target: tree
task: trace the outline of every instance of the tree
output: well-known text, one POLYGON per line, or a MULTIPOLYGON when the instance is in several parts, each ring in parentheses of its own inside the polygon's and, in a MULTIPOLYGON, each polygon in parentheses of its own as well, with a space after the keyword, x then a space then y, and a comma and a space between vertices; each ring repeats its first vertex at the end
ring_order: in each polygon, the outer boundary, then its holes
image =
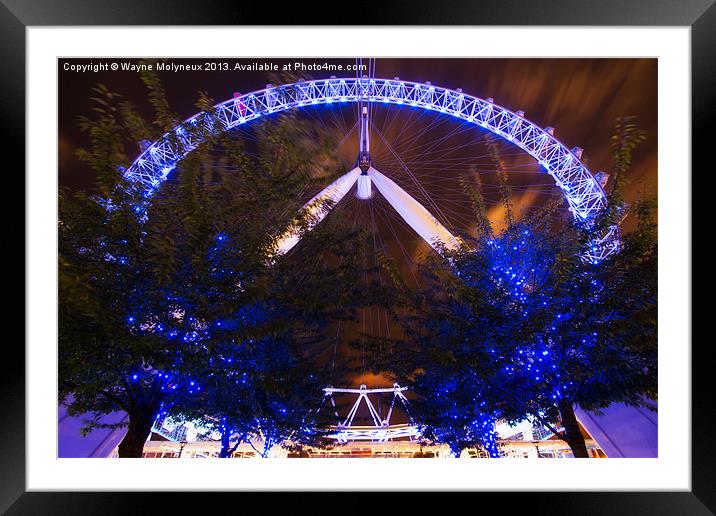
POLYGON ((61 401, 69 401, 68 413, 89 415, 86 431, 99 424, 101 417, 108 412, 124 410, 129 416, 127 437, 120 444, 120 456, 138 456, 164 396, 165 386, 173 380, 174 371, 166 369, 176 362, 178 347, 174 342, 167 346, 158 335, 143 333, 144 318, 156 312, 161 293, 151 272, 160 266, 151 260, 144 245, 144 225, 140 213, 143 200, 139 191, 124 180, 118 166, 127 163, 124 148, 128 134, 148 133, 149 129, 140 123, 129 105, 119 103, 119 96, 100 86, 96 90, 96 120, 82 119, 80 124, 90 137, 91 149, 78 151, 79 158, 89 164, 95 175, 95 195, 65 190, 59 192, 59 389, 61 401))
POLYGON ((252 446, 262 457, 266 457, 273 446, 287 442, 294 446, 310 443, 320 438, 320 432, 312 426, 311 412, 316 409, 325 378, 314 370, 315 365, 301 348, 306 342, 295 338, 288 332, 283 335, 246 339, 242 342, 228 342, 224 345, 215 347, 208 359, 209 365, 203 364, 202 395, 182 399, 162 412, 179 421, 194 421, 202 428, 220 435, 221 447, 219 457, 228 458, 244 442, 252 446))
MULTIPOLYGON (((299 211, 298 192, 316 172, 316 160, 326 163, 320 152, 324 145, 331 149, 333 142, 321 143, 320 135, 308 134, 314 128, 287 114, 275 124, 260 126, 258 132, 260 157, 255 168, 246 164, 240 175, 242 185, 232 185, 228 199, 212 199, 201 206, 241 202, 232 208, 233 219, 226 224, 227 230, 219 234, 212 257, 186 292, 185 296, 201 296, 204 304, 228 297, 231 303, 244 298, 243 312, 206 313, 202 318, 215 321, 214 336, 207 342, 208 352, 195 361, 196 374, 203 377, 201 396, 183 399, 166 407, 164 411, 181 420, 194 420, 221 435, 221 457, 229 457, 242 442, 263 443, 259 453, 265 457, 272 446, 288 439, 295 445, 318 438, 320 433, 310 424, 309 412, 314 409, 326 380, 320 364, 324 329, 332 320, 350 317, 358 271, 355 261, 359 235, 336 222, 325 223, 308 234, 304 234, 299 256, 277 256, 274 243, 288 226, 307 227, 306 214, 299 211), (241 252, 226 262, 216 260, 232 242, 246 240, 248 234, 257 237, 241 244, 241 252), (238 260, 245 269, 248 257, 256 255, 257 259, 249 274, 236 278, 238 260), (238 280, 241 292, 221 292, 238 280), (258 225, 259 230, 247 232, 246 228, 258 225), (236 219, 240 212, 246 219, 236 219)), ((235 162, 244 160, 239 141, 230 138, 222 142, 222 152, 235 162)), ((181 195, 171 194, 167 202, 177 204, 182 212, 181 195)), ((185 215, 200 213, 203 207, 193 205, 185 215)), ((172 213, 171 220, 181 220, 181 216, 172 213)), ((181 234, 180 227, 171 234, 181 234)))
MULTIPOLYGON (((412 316, 402 319, 412 339, 390 365, 418 395, 414 409, 430 416, 425 420, 430 434, 445 439, 453 448, 460 439, 490 447, 490 441, 472 431, 471 420, 486 421, 485 415, 513 422, 533 417, 570 445, 575 457, 589 456, 574 413, 574 405, 597 411, 616 401, 645 407, 656 394, 657 367, 656 338, 656 285, 657 245, 651 202, 639 202, 630 210, 637 220, 636 230, 623 235, 620 251, 597 263, 585 259, 586 252, 605 231, 623 217, 625 210, 621 194, 633 147, 644 137, 630 119, 619 119, 614 144, 616 178, 608 209, 596 219, 580 223, 558 217, 554 201, 534 215, 515 222, 508 199, 503 199, 509 224, 497 235, 488 221, 479 183, 468 177, 463 182, 477 218, 478 238, 463 236, 467 245, 455 252, 443 251, 443 259, 431 261, 425 271, 432 288, 412 299, 412 316), (440 396, 447 386, 451 386, 454 405, 440 396)), ((503 196, 509 195, 507 188, 500 188, 503 196)))
POLYGON ((453 367, 448 366, 444 368, 432 367, 418 376, 412 387, 419 397, 419 401, 411 405, 411 415, 419 424, 423 438, 448 445, 454 457, 459 457, 464 449, 473 448, 482 448, 492 457, 500 457, 495 426, 497 411, 493 408, 495 404, 487 402, 493 399, 494 394, 489 384, 478 379, 467 381, 461 376, 455 375, 453 367))
MULTIPOLYGON (((125 178, 121 167, 129 163, 126 152, 132 142, 155 138, 178 122, 170 111, 158 78, 147 71, 143 76, 155 114, 154 124, 147 124, 130 104, 100 85, 96 90, 96 118, 80 120, 90 139, 90 147, 77 153, 94 170, 96 182, 93 194, 61 190, 59 216, 59 355, 60 399, 68 404, 68 413, 88 415, 86 430, 99 426, 102 415, 119 410, 126 411, 128 432, 119 447, 120 457, 138 457, 158 413, 200 411, 234 423, 232 432, 255 432, 257 417, 305 410, 308 387, 319 381, 318 375, 287 397, 282 395, 311 358, 305 334, 317 335, 330 318, 349 313, 341 280, 350 278, 350 240, 320 232, 307 236, 335 258, 320 265, 275 262, 275 237, 295 219, 301 191, 318 171, 325 175, 332 143, 327 133, 288 114, 258 126, 259 146, 249 152, 236 139, 200 134, 207 141, 183 160, 171 178, 150 194, 125 178), (234 378, 246 372, 252 373, 253 396, 243 397, 230 388, 234 378), (256 360, 278 344, 295 351, 281 360, 256 360), (244 403, 235 413, 227 409, 237 397, 244 403)), ((209 112, 211 100, 201 94, 197 107, 209 112)), ((185 130, 204 131, 184 125, 185 130)))

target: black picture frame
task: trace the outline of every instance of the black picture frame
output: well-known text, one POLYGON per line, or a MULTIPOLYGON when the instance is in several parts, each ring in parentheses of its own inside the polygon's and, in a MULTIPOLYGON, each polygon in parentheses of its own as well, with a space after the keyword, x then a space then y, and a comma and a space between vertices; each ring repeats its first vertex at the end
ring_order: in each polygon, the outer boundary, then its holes
MULTIPOLYGON (((716 101, 716 7, 713 0, 553 0, 534 1, 524 0, 462 0, 439 6, 424 0, 414 0, 408 6, 400 2, 380 2, 380 9, 361 18, 366 24, 399 25, 530 25, 691 26, 692 120, 692 162, 706 164, 706 154, 711 152, 709 124, 713 118, 716 101)), ((25 29, 29 26, 100 25, 177 25, 316 24, 315 12, 327 11, 322 6, 312 9, 258 10, 261 4, 231 1, 117 0, 0 0, 0 60, 3 78, 0 82, 0 111, 5 131, 3 142, 21 160, 15 167, 24 169, 24 153, 16 151, 25 147, 25 70, 26 50, 25 29)), ((691 346, 692 366, 692 451, 692 489, 688 492, 569 492, 481 493, 473 495, 482 507, 486 501, 509 506, 510 510, 557 514, 699 515, 716 513, 716 448, 713 444, 716 406, 713 402, 711 377, 714 361, 709 355, 710 341, 703 340, 692 343, 680 343, 686 353, 691 346)), ((151 503, 161 502, 163 512, 188 512, 194 503, 202 510, 209 510, 206 504, 224 501, 231 495, 204 494, 191 499, 184 493, 58 493, 25 492, 25 384, 24 355, 20 355, 1 375, 0 405, 4 434, 0 440, 0 510, 9 514, 141 514, 150 511, 151 503)), ((284 504, 294 504, 300 493, 261 495, 275 513, 284 504)), ((340 502, 341 506, 368 509, 361 493, 346 493, 340 502)), ((392 506, 407 511, 414 502, 422 504, 423 496, 416 493, 392 506)), ((15 262, 28 260, 23 251, 15 255, 15 262)), ((327 510, 334 503, 322 502, 327 510)), ((343 21, 356 18, 336 17, 343 21)))

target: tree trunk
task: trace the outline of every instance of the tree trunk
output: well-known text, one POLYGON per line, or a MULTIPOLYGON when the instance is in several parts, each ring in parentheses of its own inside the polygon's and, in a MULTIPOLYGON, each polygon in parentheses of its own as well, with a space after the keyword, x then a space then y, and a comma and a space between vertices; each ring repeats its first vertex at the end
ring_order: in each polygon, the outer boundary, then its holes
POLYGON ((483 446, 483 448, 486 452, 488 454, 489 458, 500 458, 501 454, 499 449, 496 444, 492 443, 491 445, 483 446))
POLYGON ((219 454, 219 458, 230 458, 233 452, 230 446, 230 432, 224 431, 221 436, 221 449, 219 454))
POLYGON ((156 412, 152 410, 148 410, 143 413, 134 414, 130 413, 129 418, 128 431, 118 448, 119 458, 141 458, 145 442, 149 436, 153 424, 156 417, 156 412))
POLYGON ((561 399, 558 405, 563 426, 565 430, 564 435, 564 439, 570 447, 575 458, 589 458, 584 438, 580 432, 579 427, 573 408, 572 404, 569 400, 561 399))

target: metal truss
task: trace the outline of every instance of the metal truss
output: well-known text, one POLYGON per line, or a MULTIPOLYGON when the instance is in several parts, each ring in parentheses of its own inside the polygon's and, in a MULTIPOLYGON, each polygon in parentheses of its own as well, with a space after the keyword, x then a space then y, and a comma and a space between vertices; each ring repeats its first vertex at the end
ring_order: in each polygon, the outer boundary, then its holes
POLYGON ((412 420, 406 424, 391 424, 391 419, 397 399, 401 404, 403 409, 407 414, 407 399, 403 393, 407 388, 396 384, 391 388, 381 388, 369 389, 363 384, 358 389, 352 388, 336 388, 330 387, 324 388, 324 397, 321 407, 325 404, 326 399, 330 399, 338 424, 330 427, 329 437, 341 443, 352 441, 385 442, 401 439, 415 440, 421 436, 417 426, 413 424, 412 420), (346 394, 357 395, 355 401, 345 418, 339 415, 333 394, 346 394), (385 418, 381 417, 370 398, 370 394, 392 394, 391 404, 385 418), (374 425, 353 425, 356 414, 362 404, 366 405, 374 425))
MULTIPOLYGON (((331 209, 340 202, 357 182, 357 197, 363 199, 370 198, 371 184, 375 183, 377 189, 409 226, 439 253, 444 249, 455 250, 462 240, 453 235, 421 204, 393 181, 369 164, 364 174, 358 166, 342 176, 316 195, 303 206, 303 210, 309 217, 308 229, 311 230, 327 216, 331 209), (365 195, 361 195, 361 179, 365 179, 363 190, 365 195)), ((278 254, 285 254, 299 243, 301 236, 301 229, 297 224, 293 224, 275 240, 275 245, 278 254)))
MULTIPOLYGON (((125 172, 127 178, 141 183, 149 193, 161 183, 185 155, 193 150, 211 133, 226 131, 264 116, 283 111, 312 105, 350 102, 394 104, 420 108, 446 114, 487 130, 519 147, 534 158, 553 178, 562 191, 575 218, 579 220, 588 220, 607 205, 607 199, 600 183, 580 160, 583 149, 576 147, 570 149, 554 137, 553 127, 542 128, 526 119, 522 111, 511 111, 494 103, 491 98, 482 99, 465 94, 461 89, 455 90, 434 86, 429 82, 417 83, 396 79, 332 77, 325 79, 273 86, 232 98, 215 106, 212 111, 196 114, 147 147, 125 172)), ((598 261, 616 250, 619 244, 618 229, 614 227, 587 252, 587 259, 598 261)))

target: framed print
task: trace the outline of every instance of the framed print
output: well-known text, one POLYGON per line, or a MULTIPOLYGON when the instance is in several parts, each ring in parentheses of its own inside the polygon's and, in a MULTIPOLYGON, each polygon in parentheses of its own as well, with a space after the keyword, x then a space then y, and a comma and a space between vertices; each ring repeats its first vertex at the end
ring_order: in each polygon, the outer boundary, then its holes
POLYGON ((234 5, 96 4, 3 1, 2 11, 3 102, 9 148, 22 149, 26 174, 26 367, 6 372, 3 409, 7 426, 2 506, 10 514, 143 512, 153 490, 164 508, 188 508, 180 491, 293 491, 279 502, 304 492, 333 491, 357 502, 362 491, 461 492, 509 500, 510 509, 534 511, 535 503, 559 514, 710 514, 716 508, 706 350, 691 341, 691 174, 693 158, 703 155, 713 106, 716 8, 707 1, 562 6, 562 2, 464 5, 435 13, 426 5, 383 5, 378 26, 316 26, 308 19, 277 14, 267 27, 258 11, 234 12, 234 5))

